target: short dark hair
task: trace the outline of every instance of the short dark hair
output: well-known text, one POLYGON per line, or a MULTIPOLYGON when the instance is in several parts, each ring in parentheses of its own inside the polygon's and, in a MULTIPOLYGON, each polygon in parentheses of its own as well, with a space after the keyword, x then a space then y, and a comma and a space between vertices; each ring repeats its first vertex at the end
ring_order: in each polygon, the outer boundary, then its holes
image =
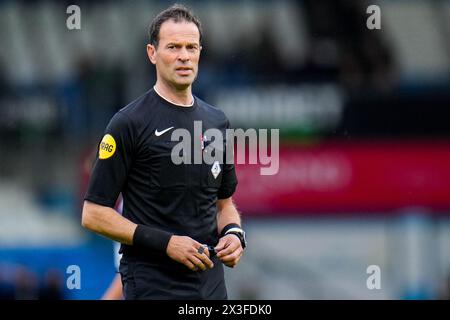
POLYGON ((183 5, 179 4, 175 4, 161 12, 155 17, 150 25, 149 30, 149 39, 151 44, 157 47, 159 42, 159 34, 161 26, 165 21, 172 20, 177 23, 183 21, 190 22, 194 23, 197 27, 199 31, 200 36, 199 40, 201 45, 202 37, 202 30, 201 23, 197 16, 188 8, 183 5))

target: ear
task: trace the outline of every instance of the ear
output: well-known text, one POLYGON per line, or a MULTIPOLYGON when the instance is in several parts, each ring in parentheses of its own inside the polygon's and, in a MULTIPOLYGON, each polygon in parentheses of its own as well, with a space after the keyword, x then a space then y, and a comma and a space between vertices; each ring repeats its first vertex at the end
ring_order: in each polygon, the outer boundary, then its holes
POLYGON ((156 50, 155 46, 151 44, 147 44, 146 50, 147 48, 147 53, 148 57, 152 64, 156 64, 156 50))

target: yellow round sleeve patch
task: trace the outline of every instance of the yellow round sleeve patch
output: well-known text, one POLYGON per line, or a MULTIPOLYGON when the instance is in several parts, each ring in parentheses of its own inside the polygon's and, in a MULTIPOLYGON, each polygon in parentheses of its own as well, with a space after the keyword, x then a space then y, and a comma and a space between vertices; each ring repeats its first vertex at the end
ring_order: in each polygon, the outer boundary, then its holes
POLYGON ((103 138, 99 146, 99 159, 105 159, 109 158, 115 153, 116 149, 116 143, 114 139, 110 134, 106 134, 103 138))

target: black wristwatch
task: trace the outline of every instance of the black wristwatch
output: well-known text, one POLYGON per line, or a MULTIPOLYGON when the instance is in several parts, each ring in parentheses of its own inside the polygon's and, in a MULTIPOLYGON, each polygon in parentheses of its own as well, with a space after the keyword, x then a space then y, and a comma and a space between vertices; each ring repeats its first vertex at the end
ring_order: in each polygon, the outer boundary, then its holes
POLYGON ((242 248, 245 249, 247 245, 246 237, 245 232, 245 231, 239 228, 233 228, 226 232, 225 231, 225 235, 231 234, 236 235, 239 239, 241 243, 242 248))

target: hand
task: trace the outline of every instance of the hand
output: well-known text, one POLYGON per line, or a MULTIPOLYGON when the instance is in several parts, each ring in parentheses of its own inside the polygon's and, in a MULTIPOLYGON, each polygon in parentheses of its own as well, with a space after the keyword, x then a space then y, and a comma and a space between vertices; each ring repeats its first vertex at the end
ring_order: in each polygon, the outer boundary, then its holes
POLYGON ((243 254, 243 249, 240 241, 237 236, 232 234, 228 234, 221 238, 220 238, 218 243, 215 249, 217 253, 217 257, 227 266, 232 268, 236 266, 243 254))
POLYGON ((178 262, 183 264, 193 271, 198 271, 199 269, 203 271, 213 268, 213 262, 209 258, 209 252, 207 248, 202 246, 200 243, 191 238, 187 236, 179 236, 173 235, 170 239, 166 251, 167 255, 172 259, 178 262), (200 247, 204 247, 204 251, 201 255, 198 251, 200 247))

